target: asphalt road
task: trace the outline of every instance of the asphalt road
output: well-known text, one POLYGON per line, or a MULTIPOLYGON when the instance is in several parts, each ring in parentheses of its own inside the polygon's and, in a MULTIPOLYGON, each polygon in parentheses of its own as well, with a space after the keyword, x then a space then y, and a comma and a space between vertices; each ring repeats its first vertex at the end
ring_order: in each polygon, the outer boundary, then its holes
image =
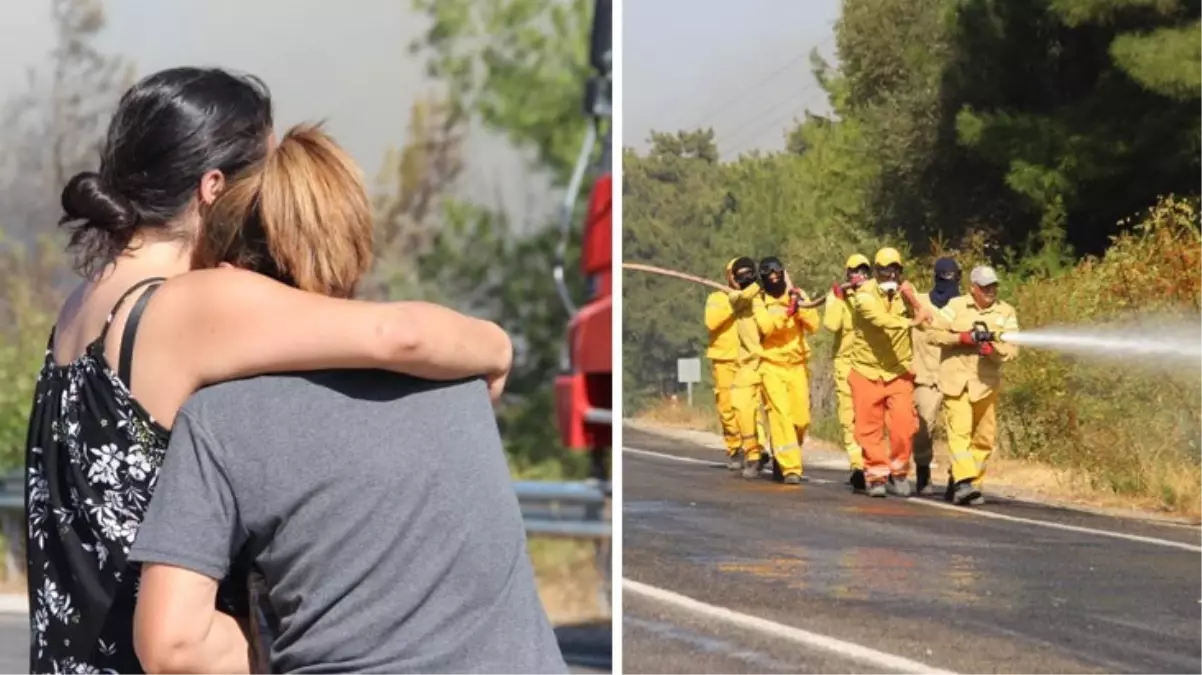
MULTIPOLYGON (((556 627, 556 633, 571 673, 610 673, 612 666, 612 631, 609 621, 589 624, 556 627)), ((0 673, 28 673, 28 617, 23 614, 0 614, 0 673)))
POLYGON ((25 614, 3 613, 0 616, 0 673, 28 673, 29 661, 29 619, 25 614))
POLYGON ((1148 523, 998 499, 969 513, 933 498, 873 500, 850 492, 844 471, 806 469, 808 481, 799 488, 735 478, 718 463, 722 452, 628 428, 624 429, 623 476, 623 669, 625 673, 878 672, 1085 672, 1202 673, 1202 534, 1198 528, 1148 523))

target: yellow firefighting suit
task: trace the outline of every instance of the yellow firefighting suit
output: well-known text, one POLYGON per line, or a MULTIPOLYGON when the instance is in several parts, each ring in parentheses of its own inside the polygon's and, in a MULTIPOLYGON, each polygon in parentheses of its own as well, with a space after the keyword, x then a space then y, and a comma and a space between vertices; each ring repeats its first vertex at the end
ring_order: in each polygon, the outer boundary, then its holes
POLYGON ((813 309, 800 310, 790 317, 786 312, 791 301, 786 293, 779 297, 763 294, 753 306, 757 326, 760 332, 763 356, 759 365, 775 460, 781 476, 802 475, 801 445, 811 421, 808 370, 809 347, 805 335, 814 333, 818 326, 818 312, 813 309))
POLYGON ((842 444, 848 456, 850 466, 852 470, 863 469, 863 451, 855 439, 854 410, 848 378, 851 372, 852 356, 856 337, 852 319, 852 310, 846 297, 842 300, 834 296, 833 292, 827 295, 823 317, 823 327, 834 334, 835 339, 833 351, 833 372, 836 396, 837 415, 842 431, 842 444))
POLYGON ((709 336, 709 343, 706 355, 711 364, 713 377, 715 399, 728 458, 736 458, 742 446, 740 433, 732 400, 732 393, 737 365, 739 343, 735 328, 734 312, 726 292, 714 291, 707 299, 705 311, 705 321, 709 336))
POLYGON ((761 397, 761 379, 759 368, 762 352, 759 333, 755 322, 753 305, 756 297, 762 292, 758 284, 752 284, 742 290, 732 290, 726 294, 734 314, 736 335, 738 339, 738 352, 731 392, 731 400, 740 436, 745 462, 750 463, 758 462, 762 448, 757 432, 757 419, 761 397))
POLYGON ((1019 330, 1016 312, 1012 306, 998 299, 988 308, 978 307, 971 295, 954 297, 935 316, 930 338, 943 346, 939 375, 939 383, 943 398, 943 411, 949 446, 952 482, 971 480, 979 490, 985 475, 987 462, 996 444, 996 404, 1002 381, 1002 364, 1018 357, 1018 346, 1000 341, 994 342, 992 355, 982 355, 978 345, 961 345, 959 334, 972 330, 974 322, 984 322, 990 331, 1007 332, 1019 330))

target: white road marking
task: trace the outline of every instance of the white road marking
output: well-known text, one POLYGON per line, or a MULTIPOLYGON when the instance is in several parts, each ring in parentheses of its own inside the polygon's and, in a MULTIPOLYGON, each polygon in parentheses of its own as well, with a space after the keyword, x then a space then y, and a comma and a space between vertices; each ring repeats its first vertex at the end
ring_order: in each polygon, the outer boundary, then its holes
MULTIPOLYGON (((954 511, 961 514, 1028 524, 1066 531, 1102 536, 1202 553, 1202 546, 1170 540, 1129 534, 1099 529, 1015 516, 968 507, 962 507, 942 502, 925 499, 908 499, 912 503, 954 511)), ((714 466, 725 466, 721 463, 628 447, 623 447, 623 451, 641 455, 676 461, 714 466)), ((821 468, 846 468, 843 466, 835 466, 833 462, 815 461, 806 465, 821 468)), ((823 479, 807 478, 808 482, 830 484, 836 482, 823 479)))
POLYGON ((628 447, 623 446, 622 451, 641 455, 648 456, 680 462, 698 464, 713 467, 724 467, 725 464, 715 461, 704 460, 690 457, 686 457, 628 447))
POLYGON ((954 511, 962 514, 1035 525, 1067 531, 1115 538, 1196 552, 1202 552, 1202 546, 1193 545, 1188 543, 1079 526, 1008 515, 996 512, 963 507, 943 502, 921 499, 909 500, 917 504, 954 511))
POLYGON ((902 673, 926 673, 947 674, 953 671, 940 670, 928 665, 902 657, 841 640, 703 602, 660 588, 623 578, 621 587, 624 592, 629 592, 749 630, 797 643, 809 647, 822 650, 869 665, 902 673))
MULTIPOLYGON (((725 463, 689 457, 685 457, 664 453, 628 447, 623 447, 623 452, 628 452, 641 455, 674 461, 703 465, 716 468, 725 468, 725 463)), ((808 483, 823 484, 828 484, 836 482, 832 480, 809 477, 808 476, 803 479, 808 483)), ((833 468, 823 463, 814 462, 806 464, 808 466, 815 466, 818 468, 833 468)), ((770 469, 766 469, 762 472, 766 474, 771 474, 770 469)))

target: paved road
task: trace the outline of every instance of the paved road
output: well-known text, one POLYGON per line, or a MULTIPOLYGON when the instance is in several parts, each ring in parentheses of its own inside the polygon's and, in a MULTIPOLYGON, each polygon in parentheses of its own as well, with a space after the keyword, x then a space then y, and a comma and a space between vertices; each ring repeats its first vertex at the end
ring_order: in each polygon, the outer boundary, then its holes
MULTIPOLYGON (((572 673, 609 673, 612 667, 612 630, 609 622, 599 622, 592 624, 558 627, 556 631, 567 662, 572 673)), ((28 672, 28 618, 22 614, 0 614, 0 673, 19 673, 28 672)))
POLYGON ((623 670, 628 673, 717 672, 880 672, 941 669, 956 672, 1202 672, 1202 543, 1199 529, 1105 517, 1027 503, 996 501, 977 509, 996 517, 968 513, 935 500, 873 500, 850 493, 842 471, 807 469, 808 482, 799 488, 735 478, 717 463, 719 451, 626 428, 623 446, 668 456, 623 452, 623 578, 635 581, 624 588, 623 670))
POLYGON ((28 673, 29 659, 29 621, 26 615, 21 614, 1 613, 0 618, 0 673, 28 673))

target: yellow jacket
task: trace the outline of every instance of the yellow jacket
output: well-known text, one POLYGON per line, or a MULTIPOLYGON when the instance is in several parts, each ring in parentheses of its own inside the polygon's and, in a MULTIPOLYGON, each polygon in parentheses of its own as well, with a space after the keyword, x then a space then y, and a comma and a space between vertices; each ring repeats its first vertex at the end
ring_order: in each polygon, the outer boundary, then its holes
POLYGON ((735 331, 738 341, 736 385, 743 386, 759 380, 756 371, 763 356, 759 332, 754 317, 754 306, 757 296, 762 292, 757 284, 752 284, 745 289, 729 291, 727 296, 733 311, 735 320, 735 331))
MULTIPOLYGON (((764 360, 777 365, 786 366, 803 365, 808 362, 810 351, 805 335, 815 333, 818 327, 818 312, 814 309, 800 309, 792 318, 786 313, 791 300, 787 294, 777 297, 766 294, 762 294, 753 305, 755 320, 760 333, 764 360)), ((808 300, 803 291, 802 300, 808 300)))
POLYGON ((875 280, 869 280, 859 287, 849 300, 853 311, 853 324, 856 334, 856 342, 852 352, 852 368, 868 379, 889 382, 910 372, 912 358, 911 325, 906 304, 898 291, 890 301, 875 280))
POLYGON ((709 343, 706 356, 710 361, 735 361, 738 357, 739 343, 735 328, 734 312, 726 292, 720 291, 715 291, 707 297, 705 312, 705 321, 709 336, 709 343))
POLYGON ((932 326, 927 332, 932 342, 942 345, 942 358, 939 370, 939 386, 945 396, 958 396, 968 388, 970 400, 978 401, 1001 387, 1002 379, 1002 364, 1018 357, 1018 346, 999 341, 994 343, 995 352, 990 356, 980 356, 978 346, 960 345, 959 334, 971 330, 974 322, 985 322, 990 330, 1006 332, 1019 330, 1015 309, 1007 303, 997 299, 989 308, 979 308, 970 296, 959 296, 952 299, 935 316, 932 326))
MULTIPOLYGON (((938 386, 942 347, 932 339, 932 331, 925 328, 913 327, 911 331, 913 355, 913 369, 916 384, 938 386)), ((935 307, 931 302, 929 293, 922 293, 917 296, 920 303, 930 311, 933 317, 941 310, 935 307)))
POLYGON ((823 328, 835 334, 833 357, 835 361, 850 361, 855 341, 855 333, 853 323, 853 311, 847 296, 842 300, 836 297, 832 291, 827 293, 823 316, 823 328))

